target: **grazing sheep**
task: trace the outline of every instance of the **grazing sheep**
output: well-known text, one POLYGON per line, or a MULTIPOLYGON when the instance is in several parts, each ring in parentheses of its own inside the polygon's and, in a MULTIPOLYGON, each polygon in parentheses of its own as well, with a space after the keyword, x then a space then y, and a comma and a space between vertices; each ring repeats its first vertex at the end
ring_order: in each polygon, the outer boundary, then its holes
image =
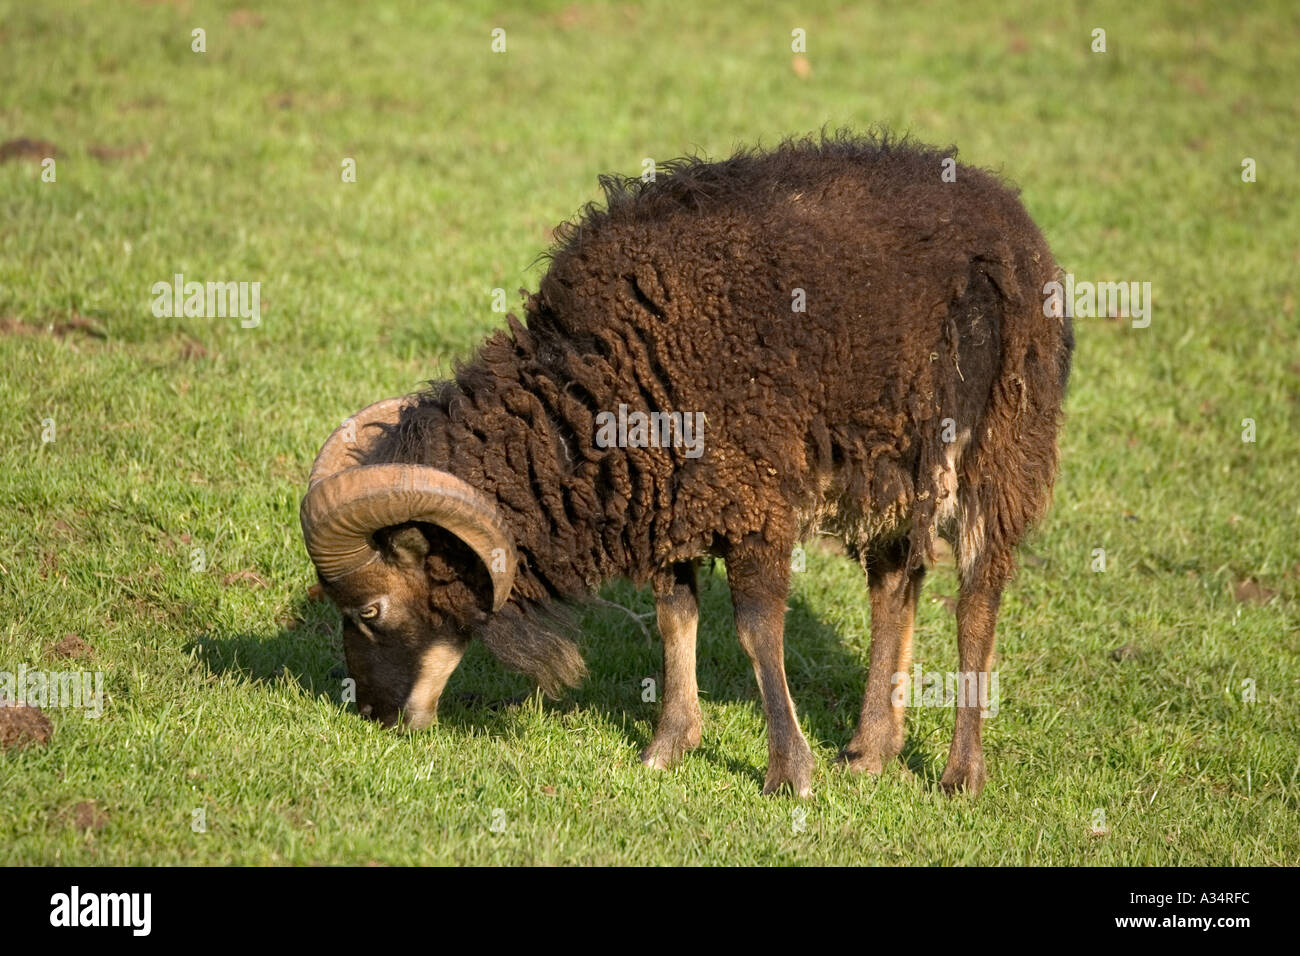
MULTIPOLYGON (((444 685, 473 637, 553 695, 585 674, 563 608, 616 577, 653 585, 665 654, 663 714, 642 762, 667 768, 701 741, 695 660, 698 559, 724 558, 740 642, 752 660, 770 732, 765 790, 809 794, 813 762, 785 682, 782 635, 793 547, 819 529, 839 536, 866 572, 871 604, 870 666, 860 724, 840 759, 851 769, 879 772, 903 747, 905 707, 891 697, 895 675, 909 672, 913 621, 924 568, 938 534, 954 544, 961 584, 956 624, 962 674, 988 673, 1001 591, 1013 572, 1015 545, 1048 504, 1058 460, 1056 439, 1073 344, 1069 320, 1044 315, 1042 289, 1058 275, 1049 247, 1011 190, 985 171, 944 162, 954 154, 898 140, 840 135, 740 153, 723 162, 676 160, 650 182, 603 177, 606 203, 563 227, 538 292, 527 299, 525 324, 512 317, 449 382, 363 410, 330 438, 317 458, 301 513, 305 540, 324 589, 343 613, 345 655, 363 715, 417 729, 432 721, 444 685), (636 413, 678 413, 655 442, 636 413), (704 428, 692 445, 672 430, 693 422, 704 428)), ((979 701, 960 700, 943 786, 978 791, 985 781, 979 701)))

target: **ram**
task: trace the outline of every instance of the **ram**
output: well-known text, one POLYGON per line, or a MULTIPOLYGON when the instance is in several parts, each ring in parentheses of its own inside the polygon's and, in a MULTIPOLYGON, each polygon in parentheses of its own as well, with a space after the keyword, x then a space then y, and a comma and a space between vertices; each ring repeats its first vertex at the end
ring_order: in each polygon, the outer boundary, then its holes
MULTIPOLYGON (((671 766, 702 739, 696 673, 697 565, 705 555, 724 559, 738 637, 753 664, 768 728, 769 759, 763 792, 810 793, 814 759, 799 726, 784 669, 783 626, 794 547, 816 531, 838 536, 866 574, 871 606, 871 660, 858 728, 839 759, 852 770, 879 772, 904 743, 904 701, 894 686, 908 675, 917 596, 938 536, 952 542, 960 581, 956 620, 961 674, 988 675, 1001 594, 1014 569, 1014 548, 1048 503, 1058 462, 1057 435, 1073 346, 1070 321, 1044 308, 1043 288, 1059 276, 1049 248, 1011 189, 986 171, 955 164, 952 154, 879 134, 794 140, 713 163, 691 158, 669 163, 652 182, 603 177, 604 206, 591 205, 563 228, 522 324, 513 315, 449 381, 363 409, 328 438, 314 465, 300 513, 304 537, 322 587, 342 613, 345 656, 362 715, 413 730, 432 723, 445 684, 473 638, 553 696, 585 675, 567 610, 616 577, 653 587, 665 661, 662 716, 641 761, 657 769, 671 766), (652 440, 646 422, 674 425, 652 440)), ((957 700, 955 730, 941 786, 978 792, 985 782, 980 700, 957 700)))

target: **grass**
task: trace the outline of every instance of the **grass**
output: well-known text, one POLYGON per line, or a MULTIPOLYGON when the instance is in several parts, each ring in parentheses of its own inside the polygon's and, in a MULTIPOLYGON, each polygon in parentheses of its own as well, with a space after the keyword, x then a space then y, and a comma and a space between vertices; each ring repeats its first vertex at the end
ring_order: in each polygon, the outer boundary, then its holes
MULTIPOLYGON (((0 862, 12 863, 1253 864, 1300 863, 1300 500, 1295 481, 1300 384, 1294 287, 1300 255, 1297 12, 1290 4, 1026 4, 1013 15, 989 0, 935 10, 908 2, 850 6, 739 4, 724 13, 696 4, 265 5, 254 16, 229 4, 0 3, 0 141, 28 136, 57 146, 55 183, 29 158, 0 164, 0 671, 83 667, 105 673, 105 715, 54 709, 51 744, 0 755, 0 862), (562 702, 542 702, 477 648, 453 677, 437 729, 402 738, 360 720, 339 702, 337 618, 304 596, 313 575, 299 539, 296 508, 313 451, 345 413, 439 376, 501 322, 490 291, 535 287, 551 228, 596 194, 595 175, 696 149, 712 155, 793 132, 879 123, 910 131, 1014 178, 1062 263, 1080 279, 1151 281, 1153 323, 1081 319, 1055 509, 1025 547, 1026 564, 1004 601, 999 641, 1000 711, 985 729, 991 783, 979 800, 943 798, 936 787, 953 722, 948 708, 913 708, 905 759, 876 780, 835 774, 829 762, 851 734, 866 673, 868 609, 861 575, 842 558, 813 548, 789 603, 788 677, 819 766, 809 803, 759 796, 767 746, 752 673, 733 635, 721 568, 706 578, 700 656, 705 742, 675 773, 649 774, 635 760, 657 716, 640 683, 661 670, 659 652, 623 612, 597 604, 583 618, 591 679, 562 702), (179 272, 192 279, 261 281, 263 321, 154 317, 150 286, 179 272), (47 648, 70 632, 94 647, 90 663, 56 661, 47 648), (807 30, 809 76, 792 68, 790 30, 807 30), (507 29, 507 52, 490 52, 492 28, 507 29), (1107 29, 1107 53, 1090 52, 1094 27, 1107 29), (1258 182, 1242 183, 1242 158, 1257 160, 1258 182), (193 28, 206 29, 207 53, 190 52, 193 28), (357 182, 340 182, 344 157, 356 159, 357 182), (1243 418, 1256 422, 1257 441, 1242 442, 1243 418)), ((931 671, 956 668, 951 567, 930 576, 918 621, 917 659, 931 671)), ((644 613, 650 596, 615 583, 604 596, 644 613)))

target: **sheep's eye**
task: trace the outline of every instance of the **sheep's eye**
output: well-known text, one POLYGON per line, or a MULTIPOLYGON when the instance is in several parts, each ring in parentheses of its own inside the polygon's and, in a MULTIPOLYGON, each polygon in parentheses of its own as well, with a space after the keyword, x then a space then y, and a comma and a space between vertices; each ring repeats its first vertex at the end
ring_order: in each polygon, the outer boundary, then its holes
POLYGON ((359 616, 364 620, 370 621, 375 619, 379 616, 380 610, 380 605, 376 603, 368 606, 362 609, 359 616))

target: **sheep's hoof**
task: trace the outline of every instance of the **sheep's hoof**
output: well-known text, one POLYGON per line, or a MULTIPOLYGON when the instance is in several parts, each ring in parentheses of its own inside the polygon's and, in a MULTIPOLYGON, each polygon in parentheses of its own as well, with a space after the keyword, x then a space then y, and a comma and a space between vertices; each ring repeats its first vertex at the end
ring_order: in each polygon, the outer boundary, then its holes
POLYGON ((855 737, 839 754, 836 762, 841 768, 857 773, 880 774, 887 765, 894 761, 902 749, 903 740, 901 733, 895 733, 891 727, 879 733, 871 734, 858 733, 855 737))
POLYGON ((963 764, 948 763, 939 783, 942 790, 949 795, 954 795, 960 792, 966 793, 972 797, 978 796, 985 786, 986 778, 985 767, 982 758, 963 764))
POLYGON ((659 726, 652 741, 640 754, 642 764, 652 769, 661 770, 673 768, 686 753, 698 747, 701 741, 701 732, 698 723, 679 728, 671 726, 659 726))
POLYGON ((855 773, 865 773, 873 775, 879 775, 896 754, 887 754, 877 749, 873 750, 859 750, 849 747, 841 751, 836 759, 836 767, 855 773))
POLYGON ((771 755, 762 792, 765 795, 775 795, 786 791, 801 799, 808 799, 812 793, 811 783, 814 759, 805 742, 802 749, 787 755, 771 755))

